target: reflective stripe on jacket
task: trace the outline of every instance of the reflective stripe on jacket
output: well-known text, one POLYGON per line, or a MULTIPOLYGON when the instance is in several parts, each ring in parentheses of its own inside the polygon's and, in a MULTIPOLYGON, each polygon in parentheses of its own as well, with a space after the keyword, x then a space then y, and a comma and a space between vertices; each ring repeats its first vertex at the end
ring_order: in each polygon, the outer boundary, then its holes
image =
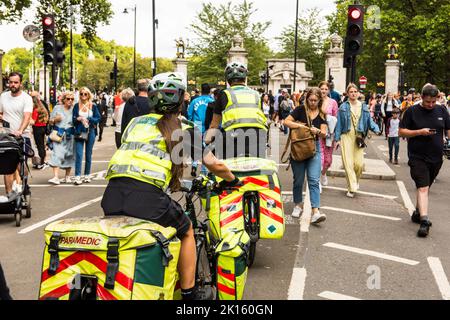
POLYGON ((244 86, 235 86, 225 90, 224 91, 229 101, 222 114, 222 128, 226 131, 228 131, 240 128, 259 128, 265 130, 267 130, 266 122, 267 120, 262 110, 260 97, 256 91, 244 86))

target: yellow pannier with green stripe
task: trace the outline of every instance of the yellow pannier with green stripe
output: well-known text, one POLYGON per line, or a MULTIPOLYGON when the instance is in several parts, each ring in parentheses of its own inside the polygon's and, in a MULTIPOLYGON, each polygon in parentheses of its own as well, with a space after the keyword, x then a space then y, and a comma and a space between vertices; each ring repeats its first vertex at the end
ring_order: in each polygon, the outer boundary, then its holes
POLYGON ((82 295, 85 282, 95 283, 95 292, 91 293, 97 300, 172 300, 178 281, 177 267, 181 243, 176 236, 176 229, 171 227, 166 228, 148 221, 124 216, 108 217, 79 218, 62 220, 49 224, 45 230, 45 247, 42 266, 42 272, 39 296, 40 300, 68 300, 70 296, 75 294, 82 295))
POLYGON ((243 230, 229 230, 217 247, 216 249, 217 269, 217 288, 219 300, 242 300, 248 271, 247 260, 248 253, 249 251, 250 239, 247 233, 243 230))

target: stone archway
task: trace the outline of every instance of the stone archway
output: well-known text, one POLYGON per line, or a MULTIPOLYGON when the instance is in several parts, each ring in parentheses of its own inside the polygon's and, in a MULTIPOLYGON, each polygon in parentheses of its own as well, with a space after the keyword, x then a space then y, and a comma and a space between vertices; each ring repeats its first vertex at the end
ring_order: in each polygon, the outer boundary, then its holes
MULTIPOLYGON (((270 59, 266 60, 269 70, 269 90, 271 90, 273 94, 277 93, 279 89, 287 89, 290 93, 293 87, 294 81, 294 59, 270 59)), ((296 91, 305 90, 308 86, 309 81, 311 81, 313 77, 313 73, 309 71, 306 71, 306 60, 302 59, 297 59, 296 86, 296 91)))

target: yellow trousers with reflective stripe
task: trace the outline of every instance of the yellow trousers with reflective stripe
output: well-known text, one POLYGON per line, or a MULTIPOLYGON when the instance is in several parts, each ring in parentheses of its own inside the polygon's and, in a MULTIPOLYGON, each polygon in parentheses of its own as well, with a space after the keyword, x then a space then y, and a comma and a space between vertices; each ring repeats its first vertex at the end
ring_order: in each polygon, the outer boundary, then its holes
POLYGON ((359 148, 356 144, 356 135, 354 130, 349 130, 351 131, 341 136, 341 149, 342 159, 346 175, 348 191, 353 193, 358 190, 358 184, 363 172, 364 166, 364 148, 359 148))

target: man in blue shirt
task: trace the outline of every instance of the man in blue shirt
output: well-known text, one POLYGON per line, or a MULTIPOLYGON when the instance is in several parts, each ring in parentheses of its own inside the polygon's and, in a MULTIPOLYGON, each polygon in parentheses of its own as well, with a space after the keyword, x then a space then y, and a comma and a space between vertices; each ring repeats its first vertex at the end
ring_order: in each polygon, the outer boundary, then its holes
MULTIPOLYGON (((202 84, 201 89, 201 96, 197 98, 191 102, 188 108, 188 119, 196 124, 202 131, 202 135, 204 135, 206 128, 206 114, 207 108, 209 103, 214 102, 214 99, 210 96, 210 92, 211 88, 208 84, 202 84)), ((197 165, 196 161, 192 165, 191 175, 194 176, 196 175, 197 165)), ((203 166, 202 167, 202 173, 206 173, 203 166)))
POLYGON ((334 90, 335 87, 333 82, 330 82, 330 98, 334 99, 337 103, 339 107, 341 103, 341 96, 338 92, 334 90))

